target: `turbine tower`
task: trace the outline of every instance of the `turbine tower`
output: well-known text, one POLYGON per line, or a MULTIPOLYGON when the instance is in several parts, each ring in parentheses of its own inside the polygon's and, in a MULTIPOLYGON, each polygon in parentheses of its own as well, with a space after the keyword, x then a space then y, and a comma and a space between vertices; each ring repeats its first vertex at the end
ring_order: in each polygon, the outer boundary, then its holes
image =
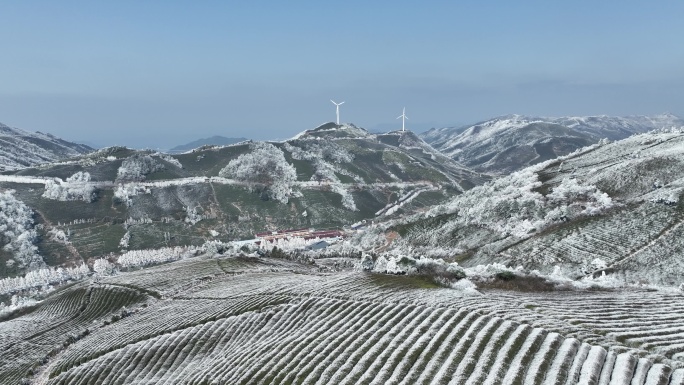
POLYGON ((396 118, 398 119, 402 118, 402 132, 406 131, 405 130, 405 120, 406 120, 410 119, 405 115, 405 108, 404 106, 402 113, 403 114, 396 118))
POLYGON ((331 99, 330 101, 334 104, 336 105, 336 118, 337 118, 336 123, 339 127, 340 122, 339 117, 339 106, 345 103, 344 101, 340 103, 337 103, 331 99))

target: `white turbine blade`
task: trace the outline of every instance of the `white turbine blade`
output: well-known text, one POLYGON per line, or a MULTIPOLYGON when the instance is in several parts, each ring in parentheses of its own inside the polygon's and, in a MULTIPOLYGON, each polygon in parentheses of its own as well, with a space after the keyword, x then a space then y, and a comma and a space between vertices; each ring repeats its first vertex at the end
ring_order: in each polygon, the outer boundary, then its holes
POLYGON ((337 105, 337 103, 331 99, 330 100, 333 104, 337 105))
POLYGON ((406 116, 403 117, 407 120, 408 120, 410 119, 406 116))
POLYGON ((402 114, 401 116, 399 116, 395 119, 400 119, 404 116, 402 114))
POLYGON ((345 101, 344 101, 340 103, 338 104, 341 105, 345 103, 345 101))

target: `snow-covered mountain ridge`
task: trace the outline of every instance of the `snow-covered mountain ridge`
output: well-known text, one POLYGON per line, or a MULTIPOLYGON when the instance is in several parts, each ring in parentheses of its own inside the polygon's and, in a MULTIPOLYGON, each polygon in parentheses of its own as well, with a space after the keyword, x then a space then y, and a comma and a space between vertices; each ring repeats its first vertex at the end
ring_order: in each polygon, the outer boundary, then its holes
POLYGON ((29 132, 19 129, 10 127, 0 123, 0 171, 12 170, 53 162, 67 158, 81 155, 93 151, 92 148, 86 145, 66 141, 50 134, 46 134, 39 132, 29 132))
POLYGON ((470 126, 433 129, 420 135, 426 142, 453 159, 481 171, 502 174, 521 169, 527 166, 570 153, 579 148, 596 143, 602 139, 619 140, 638 133, 684 126, 684 120, 672 114, 663 114, 654 116, 632 116, 622 117, 600 116, 576 117, 533 117, 518 115, 510 115, 492 119, 470 126))
MULTIPOLYGON (((0 277, 19 274, 32 266, 28 261, 35 256, 43 256, 50 266, 112 252, 153 247, 195 245, 205 239, 229 241, 252 238, 257 232, 304 228, 339 228, 363 221, 425 209, 487 181, 477 173, 440 154, 410 131, 374 135, 357 126, 328 124, 283 142, 243 142, 226 146, 206 146, 181 154, 168 154, 117 147, 105 148, 85 155, 60 162, 17 170, 0 176, 0 189, 15 190, 5 200, 9 206, 25 204, 35 220, 24 226, 27 247, 34 245, 38 249, 20 255, 18 248, 0 250, 0 277)), ((8 227, 21 220, 13 217, 6 220, 8 227)))

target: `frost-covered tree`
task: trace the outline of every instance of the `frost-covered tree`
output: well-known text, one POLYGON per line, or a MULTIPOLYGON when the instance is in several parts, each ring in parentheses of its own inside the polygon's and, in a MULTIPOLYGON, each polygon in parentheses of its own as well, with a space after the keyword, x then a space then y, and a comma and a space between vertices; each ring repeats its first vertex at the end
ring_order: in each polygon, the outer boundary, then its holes
POLYGON ((117 261, 120 266, 125 267, 142 266, 159 263, 176 260, 194 255, 196 251, 195 249, 180 247, 175 247, 173 248, 165 248, 149 250, 131 250, 119 256, 117 261))
POLYGON ((370 271, 374 270, 375 262, 372 257, 368 254, 363 254, 362 259, 361 257, 360 268, 363 270, 370 271))
POLYGON ((549 203, 563 209, 566 215, 572 216, 583 215, 596 215, 607 209, 611 208, 613 205, 612 199, 606 193, 602 192, 594 185, 582 185, 575 179, 565 178, 560 185, 552 190, 546 197, 549 203))
POLYGON ((342 205, 349 210, 354 211, 359 211, 355 203, 354 199, 352 195, 347 188, 340 184, 333 184, 331 187, 333 191, 341 196, 342 200, 342 205))
POLYGON ((129 247, 129 243, 131 236, 130 232, 128 230, 121 239, 119 243, 119 247, 122 249, 126 249, 129 247))
POLYGON ((28 272, 25 276, 4 278, 0 280, 0 294, 5 294, 42 287, 52 284, 65 282, 71 280, 77 280, 85 277, 91 273, 87 265, 83 264, 73 268, 44 268, 28 272))
POLYGON ((48 234, 53 241, 65 244, 69 244, 68 235, 62 230, 60 230, 56 228, 52 228, 52 229, 48 231, 48 234))
POLYGON ((32 298, 23 296, 13 295, 10 300, 10 304, 8 305, 0 301, 0 315, 14 311, 21 308, 31 306, 36 304, 39 302, 32 298))
POLYGON ((37 234, 34 228, 33 213, 29 207, 14 197, 14 190, 11 190, 0 193, 0 243, 5 251, 11 252, 15 261, 22 267, 35 268, 44 265, 42 258, 38 254, 38 250, 34 243, 37 237, 37 234))
POLYGON ((122 163, 117 172, 117 181, 141 181, 145 179, 148 174, 165 169, 164 165, 157 161, 149 155, 142 155, 137 154, 125 159, 122 163))
POLYGON ((459 217, 457 221, 463 225, 472 225, 488 228, 502 234, 525 237, 532 232, 540 230, 555 222, 586 215, 597 215, 614 206, 610 197, 593 185, 584 185, 575 179, 566 179, 550 193, 544 197, 538 190, 541 184, 536 173, 527 169, 472 189, 445 205, 438 206, 430 211, 429 216, 451 213, 458 213, 459 217))
POLYGON ((684 192, 684 180, 680 180, 679 183, 675 183, 665 186, 661 186, 656 189, 652 192, 645 195, 648 200, 655 203, 660 203, 668 205, 675 205, 679 202, 680 198, 684 192))
POLYGON ((158 153, 154 155, 158 156, 161 159, 181 169, 183 168, 181 162, 177 159, 167 154, 158 153))
POLYGON ((381 273, 385 273, 387 270, 388 265, 388 261, 385 257, 381 255, 376 260, 372 271, 375 272, 381 273))
POLYGON ((200 250, 201 252, 210 256, 213 256, 217 254, 225 254, 231 251, 235 251, 233 245, 229 243, 225 243, 217 240, 206 241, 201 247, 200 250))
POLYGON ((523 236, 532 230, 543 226, 545 213, 544 208, 544 197, 534 190, 541 185, 535 173, 528 171, 523 171, 470 190, 450 203, 431 211, 436 214, 459 212, 460 221, 470 225, 483 226, 504 234, 523 236))
POLYGON ((131 197, 142 194, 148 194, 152 192, 149 188, 136 183, 127 183, 125 184, 120 184, 114 191, 114 198, 129 207, 132 205, 133 201, 131 197))
MULTIPOLYGON (((187 206, 186 209, 186 215, 185 222, 194 225, 204 219, 204 216, 198 212, 198 205, 193 207, 187 206)), ((202 207, 199 207, 200 211, 202 207)))
POLYGON ((75 201, 79 200, 87 202, 93 202, 96 198, 96 188, 91 182, 91 177, 89 173, 80 171, 63 181, 58 178, 51 180, 47 180, 45 184, 45 190, 42 196, 46 198, 61 201, 75 201))
POLYGON ((110 275, 114 272, 115 266, 106 259, 102 258, 101 259, 97 259, 93 264, 93 270, 96 274, 101 275, 110 275))
POLYGON ((238 180, 250 183, 254 188, 263 189, 268 197, 284 203, 287 203, 292 192, 292 186, 296 179, 296 169, 290 164, 286 160, 282 151, 272 144, 263 142, 250 143, 251 152, 241 155, 237 158, 230 161, 228 165, 219 172, 219 176, 238 180))

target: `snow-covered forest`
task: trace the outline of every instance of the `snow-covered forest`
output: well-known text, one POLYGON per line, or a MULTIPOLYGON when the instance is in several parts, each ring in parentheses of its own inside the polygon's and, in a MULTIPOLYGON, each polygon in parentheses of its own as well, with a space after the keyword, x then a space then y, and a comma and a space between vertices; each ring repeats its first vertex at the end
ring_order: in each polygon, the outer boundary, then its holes
POLYGON ((64 181, 60 179, 52 180, 47 180, 45 183, 45 192, 43 193, 43 197, 50 199, 61 201, 66 201, 79 200, 87 202, 91 202, 96 199, 96 187, 90 183, 91 177, 88 172, 78 172, 64 181))
POLYGON ((251 153, 243 154, 231 161, 219 172, 219 176, 247 182, 253 185, 253 188, 259 189, 263 189, 265 196, 283 203, 287 203, 292 193, 292 186, 297 178, 296 169, 290 164, 286 160, 282 151, 277 147, 269 143, 263 142, 258 142, 250 144, 251 153))
POLYGON ((39 289, 51 285, 63 283, 69 281, 78 280, 88 276, 92 272, 85 263, 73 268, 65 268, 59 267, 57 268, 49 267, 32 270, 23 276, 0 279, 0 294, 12 293, 34 289, 39 289))
POLYGON ((156 160, 152 156, 146 155, 138 155, 136 154, 124 160, 118 170, 116 180, 119 181, 141 181, 145 179, 148 174, 164 169, 164 165, 156 160))
POLYGON ((37 235, 34 225, 33 212, 30 208, 14 196, 14 191, 10 191, 0 192, 0 241, 2 244, 2 249, 12 254, 13 258, 10 263, 18 263, 20 267, 33 268, 43 266, 44 262, 39 254, 36 246, 34 245, 37 235))
POLYGON ((526 170, 473 189, 460 196, 450 203, 432 209, 425 216, 430 217, 446 214, 457 214, 461 225, 484 227, 505 235, 509 234, 520 238, 528 236, 532 232, 540 231, 554 223, 571 220, 587 215, 597 215, 613 206, 612 198, 593 185, 585 185, 573 178, 566 178, 546 196, 535 190, 542 186, 536 173, 526 170))

